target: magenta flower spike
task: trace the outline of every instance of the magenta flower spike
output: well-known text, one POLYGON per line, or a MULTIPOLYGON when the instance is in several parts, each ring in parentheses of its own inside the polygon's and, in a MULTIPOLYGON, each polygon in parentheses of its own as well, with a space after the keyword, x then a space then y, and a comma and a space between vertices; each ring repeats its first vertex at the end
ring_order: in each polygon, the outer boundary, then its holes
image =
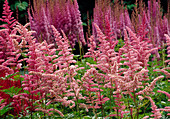
POLYGON ((54 1, 50 0, 45 0, 47 1, 34 1, 34 10, 32 10, 32 17, 30 13, 29 12, 29 17, 31 25, 31 29, 36 31, 37 32, 35 35, 39 42, 40 41, 41 42, 45 40, 48 42, 46 43, 54 43, 55 41, 53 35, 54 35, 52 31, 51 25, 53 25, 61 34, 63 30, 64 34, 65 33, 69 40, 69 45, 70 43, 71 47, 74 47, 76 42, 78 42, 81 46, 86 44, 84 37, 83 28, 81 19, 81 15, 79 10, 79 6, 78 5, 77 0, 71 1, 73 0, 58 0, 54 1))

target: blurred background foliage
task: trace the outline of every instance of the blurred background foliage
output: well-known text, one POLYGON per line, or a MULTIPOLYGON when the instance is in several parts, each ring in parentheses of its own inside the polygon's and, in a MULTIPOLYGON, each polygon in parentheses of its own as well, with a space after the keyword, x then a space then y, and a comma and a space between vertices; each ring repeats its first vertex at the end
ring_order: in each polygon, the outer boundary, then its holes
MULTIPOLYGON (((27 18, 28 13, 27 15, 27 10, 29 3, 29 1, 27 0, 8 0, 9 4, 10 7, 13 13, 13 17, 15 17, 20 23, 24 24, 28 21, 27 18)), ((2 16, 3 8, 4 0, 0 0, 0 18, 2 16)))
MULTIPOLYGON (((24 23, 28 22, 28 18, 27 9, 29 6, 29 4, 33 5, 33 0, 8 0, 10 6, 12 11, 14 12, 13 15, 21 24, 26 24, 24 23)), ((93 13, 93 9, 95 5, 95 0, 77 0, 79 5, 79 7, 82 17, 83 24, 86 30, 86 25, 88 17, 89 16, 89 20, 93 19, 92 18, 93 13), (87 16, 87 11, 89 15, 87 16)), ((135 6, 135 1, 137 0, 123 0, 124 3, 127 7, 130 14, 131 14, 132 11, 135 6)), ((161 5, 163 9, 164 14, 165 13, 167 12, 167 8, 168 0, 159 0, 161 1, 161 5)), ((3 6, 4 0, 0 0, 0 17, 2 16, 3 6)), ((143 0, 146 4, 147 6, 147 1, 149 0, 143 0)), ((111 2, 114 2, 114 0, 111 0, 111 2)), ((1 22, 0 24, 2 24, 1 22)))

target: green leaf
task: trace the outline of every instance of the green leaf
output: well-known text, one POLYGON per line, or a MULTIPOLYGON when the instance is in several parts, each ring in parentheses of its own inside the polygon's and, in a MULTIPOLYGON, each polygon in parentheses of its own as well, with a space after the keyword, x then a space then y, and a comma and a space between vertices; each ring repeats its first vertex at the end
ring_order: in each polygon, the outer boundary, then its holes
POLYGON ((8 114, 6 118, 10 119, 14 119, 15 116, 11 114, 8 114))
POLYGON ((83 22, 82 24, 83 26, 87 26, 87 24, 83 22))
POLYGON ((89 116, 84 116, 83 119, 91 119, 91 117, 89 116))
POLYGON ((15 10, 17 6, 18 8, 18 10, 21 11, 26 10, 27 6, 28 8, 28 3, 24 1, 25 2, 16 2, 15 5, 15 10))
POLYGON ((12 77, 17 74, 15 73, 13 74, 12 74, 5 76, 5 79, 7 79, 12 77))
POLYGON ((0 116, 2 116, 3 115, 11 109, 13 108, 8 106, 10 106, 10 104, 4 107, 0 110, 0 116))
POLYGON ((2 92, 6 92, 5 93, 10 95, 12 97, 17 94, 20 93, 18 92, 22 90, 22 88, 15 87, 17 88, 14 87, 16 86, 13 86, 7 89, 3 89, 2 92))

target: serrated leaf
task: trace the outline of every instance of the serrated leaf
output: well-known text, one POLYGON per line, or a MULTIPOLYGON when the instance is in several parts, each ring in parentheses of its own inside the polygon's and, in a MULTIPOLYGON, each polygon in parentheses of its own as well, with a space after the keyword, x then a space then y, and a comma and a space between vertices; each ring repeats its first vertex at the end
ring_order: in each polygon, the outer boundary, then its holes
POLYGON ((7 94, 8 94, 12 97, 17 94, 20 93, 18 92, 22 90, 22 88, 20 88, 12 86, 13 87, 9 87, 11 88, 1 90, 1 91, 6 93, 7 94))

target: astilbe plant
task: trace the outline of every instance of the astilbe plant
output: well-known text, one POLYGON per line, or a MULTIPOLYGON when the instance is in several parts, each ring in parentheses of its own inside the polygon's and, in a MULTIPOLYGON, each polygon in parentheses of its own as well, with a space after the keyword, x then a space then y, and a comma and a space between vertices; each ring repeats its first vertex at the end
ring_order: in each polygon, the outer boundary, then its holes
POLYGON ((24 76, 20 76, 24 78, 24 81, 22 81, 22 86, 23 90, 22 93, 18 94, 14 96, 13 95, 14 101, 14 103, 19 103, 15 106, 18 108, 19 112, 22 112, 23 115, 26 115, 27 113, 26 108, 30 110, 31 112, 34 111, 35 108, 34 108, 33 104, 36 98, 37 99, 39 98, 33 94, 35 94, 36 93, 32 92, 35 87, 35 85, 30 85, 33 83, 30 78, 32 78, 32 80, 36 80, 37 77, 32 77, 27 74, 25 74, 29 71, 36 70, 36 67, 34 67, 36 63, 32 61, 34 61, 34 57, 36 57, 34 53, 31 51, 33 51, 37 50, 33 47, 37 45, 36 43, 35 45, 36 39, 31 35, 36 32, 32 31, 29 31, 27 27, 31 24, 28 23, 24 26, 18 23, 17 23, 16 27, 13 29, 17 32, 14 34, 9 35, 12 37, 13 41, 16 51, 17 55, 22 59, 18 60, 19 65, 20 64, 22 64, 22 69, 24 76), (29 51, 32 53, 31 58, 30 56, 32 62, 30 63, 28 59, 29 55, 29 51), (24 83, 28 83, 26 82, 29 81, 29 84, 27 85, 24 83), (26 87, 29 86, 30 88, 26 87))
POLYGON ((10 7, 7 0, 4 1, 3 14, 2 12, 3 16, 0 19, 4 24, 0 26, 2 28, 0 31, 0 69, 1 73, 0 74, 1 87, 0 88, 0 97, 4 99, 4 103, 6 107, 9 103, 11 105, 9 106, 15 109, 9 109, 9 111, 15 115, 17 113, 19 113, 17 109, 18 108, 15 108, 16 103, 10 103, 13 102, 13 97, 7 93, 5 91, 13 87, 15 88, 19 88, 21 87, 21 83, 20 80, 14 80, 15 75, 18 75, 19 69, 20 71, 21 66, 22 65, 18 63, 19 54, 18 56, 12 39, 10 35, 15 33, 15 32, 14 28, 16 24, 16 20, 12 16, 13 12, 11 12, 10 7), (13 110, 15 111, 12 111, 13 110))
MULTIPOLYGON (((91 36, 89 46, 90 47, 89 52, 84 56, 87 57, 93 57, 97 64, 90 65, 91 67, 91 69, 89 69, 82 79, 85 84, 84 85, 86 89, 88 85, 89 90, 90 92, 91 90, 92 94, 89 95, 88 100, 91 101, 92 105, 91 107, 93 107, 95 103, 100 104, 99 107, 97 104, 95 108, 100 108, 103 112, 102 112, 104 117, 105 113, 104 115, 104 108, 102 106, 103 103, 99 103, 102 102, 106 102, 108 99, 110 102, 110 112, 112 113, 112 107, 113 109, 112 101, 116 100, 115 103, 118 106, 114 107, 116 113, 118 114, 110 114, 109 116, 114 116, 123 117, 124 114, 129 112, 122 111, 126 108, 122 105, 122 104, 120 92, 114 93, 117 95, 113 95, 113 91, 115 90, 119 90, 119 87, 116 82, 115 77, 119 77, 118 74, 118 62, 120 58, 118 55, 118 53, 114 51, 115 45, 119 42, 112 39, 106 39, 107 37, 105 36, 97 25, 98 24, 94 24, 97 34, 97 39, 95 40, 99 41, 98 48, 96 46, 98 45, 96 45, 94 36, 91 36), (107 95, 101 92, 103 92, 103 88, 107 88, 110 90, 109 95, 109 96, 102 99, 103 96, 105 96, 107 95), (97 93, 95 94, 100 94, 100 97, 93 96, 93 92, 95 92, 97 93), (95 68, 95 67, 99 69, 101 72, 99 73, 95 68), (95 101, 99 101, 100 102, 95 102, 95 101), (90 72, 92 73, 87 73, 90 72), (93 88, 96 87, 98 88, 93 88)), ((94 112, 95 112, 94 108, 93 111, 94 112)), ((96 113, 95 116, 97 116, 96 113)))
POLYGON ((36 32, 32 31, 30 31, 26 28, 30 25, 28 24, 27 23, 24 27, 20 24, 16 26, 16 29, 20 35, 12 35, 12 36, 14 39, 13 40, 18 51, 24 57, 18 62, 23 62, 26 68, 24 70, 24 76, 22 76, 24 79, 24 81, 22 81, 22 85, 24 92, 14 96, 15 100, 19 102, 18 108, 24 109, 22 110, 25 111, 23 114, 27 114, 26 107, 29 112, 30 110, 31 116, 33 111, 38 108, 42 108, 41 106, 39 107, 35 105, 37 104, 36 101, 40 102, 38 103, 40 104, 44 104, 43 100, 46 95, 48 89, 47 89, 46 85, 50 84, 48 83, 47 82, 47 78, 43 79, 40 74, 44 72, 43 69, 50 73, 52 73, 49 71, 53 70, 50 68, 51 64, 49 62, 51 58, 50 57, 45 55, 53 55, 55 54, 55 50, 53 49, 49 49, 54 45, 48 45, 45 41, 41 43, 37 43, 36 39, 31 35, 36 32), (28 72, 29 74, 25 73, 28 72))
MULTIPOLYGON (((114 101, 114 104, 110 103, 111 107, 110 110, 114 109, 116 113, 112 113, 107 116, 116 116, 117 118, 121 118, 126 117, 127 114, 133 118, 139 118, 139 111, 141 107, 138 103, 144 99, 144 98, 148 98, 151 102, 153 107, 153 116, 156 118, 160 118, 161 114, 150 97, 155 86, 157 81, 164 76, 160 76, 154 79, 149 79, 148 70, 148 65, 149 57, 152 51, 156 50, 157 48, 152 49, 152 45, 149 40, 150 39, 143 38, 144 34, 138 37, 130 28, 126 27, 127 31, 128 29, 129 37, 126 30, 124 30, 124 35, 125 45, 116 53, 114 50, 114 48, 117 43, 117 41, 106 39, 106 37, 95 23, 95 27, 97 32, 97 36, 99 43, 97 48, 94 36, 91 36, 89 46, 90 47, 89 52, 84 56, 93 58, 98 64, 89 65, 92 67, 87 72, 82 79, 84 83, 84 87, 91 93, 87 93, 88 95, 88 102, 93 104, 91 107, 102 108, 94 105, 95 103, 96 97, 93 92, 103 91, 101 87, 110 88, 110 95, 112 96, 106 97, 110 100, 114 101), (127 96, 128 100, 123 99, 127 96), (100 80, 102 75, 103 79, 104 80, 100 80), (130 111, 122 111, 126 109, 130 111), (151 80, 150 84, 147 82, 151 80), (131 104, 134 107, 130 107, 131 104), (96 71, 95 67, 98 69, 96 71)), ((93 109, 94 114, 96 110, 93 109)))
MULTIPOLYGON (((121 38, 123 35, 123 29, 127 26, 132 29, 133 29, 133 26, 130 19, 129 14, 127 10, 128 9, 124 9, 124 6, 122 2, 121 3, 117 0, 115 0, 113 4, 109 2, 111 1, 109 0, 96 0, 96 2, 94 10, 94 15, 93 13, 94 21, 92 22, 96 23, 105 35, 108 36, 108 31, 110 31, 110 36, 113 36, 117 38, 121 38), (120 14, 117 14, 118 13, 120 14)), ((95 30, 95 28, 93 28, 93 34, 96 33, 95 30)))
MULTIPOLYGON (((23 60, 22 58, 19 62, 25 63, 24 64, 26 68, 24 70, 24 76, 22 76, 24 79, 24 81, 22 81, 22 85, 24 92, 14 96, 15 101, 18 101, 19 103, 18 108, 22 108, 20 109, 26 112, 23 113, 27 114, 26 111, 26 107, 30 112, 32 116, 32 112, 35 111, 36 106, 35 105, 35 101, 42 99, 43 96, 44 98, 44 94, 43 94, 45 90, 42 90, 38 89, 40 86, 40 84, 43 84, 40 78, 40 75, 33 75, 33 73, 30 74, 30 72, 41 72, 40 66, 41 67, 43 66, 41 62, 44 55, 45 55, 46 51, 44 51, 44 46, 46 46, 48 45, 44 43, 46 42, 40 43, 36 43, 36 39, 31 35, 36 32, 32 31, 30 31, 26 28, 30 25, 28 24, 27 24, 24 26, 23 27, 20 23, 19 25, 17 25, 16 29, 19 33, 19 35, 12 35, 13 39, 13 40, 18 51, 22 56, 23 54, 23 60), (41 91, 42 95, 38 95, 41 91), (29 74, 25 73, 28 72, 29 74), (18 40, 19 38, 19 42, 18 40)), ((48 49, 50 47, 49 45, 48 49)))
POLYGON ((83 104, 79 104, 78 100, 82 98, 83 99, 84 99, 80 93, 78 92, 82 89, 80 87, 74 78, 76 74, 76 71, 80 70, 82 68, 77 68, 77 66, 69 65, 72 63, 76 63, 76 62, 73 58, 73 54, 70 53, 71 49, 69 45, 69 42, 64 33, 63 34, 63 38, 61 37, 59 32, 56 30, 54 26, 51 26, 53 30, 55 39, 57 45, 57 49, 54 49, 54 44, 50 44, 49 46, 45 40, 41 43, 36 42, 36 39, 32 37, 33 31, 30 31, 25 27, 29 25, 23 26, 21 25, 17 27, 18 32, 21 34, 20 36, 16 35, 12 35, 13 38, 20 38, 23 40, 19 46, 19 42, 15 40, 14 40, 18 47, 22 45, 23 43, 28 53, 25 58, 21 61, 25 60, 27 64, 26 64, 28 73, 23 76, 24 80, 22 83, 23 90, 27 92, 21 93, 19 94, 14 96, 15 99, 21 102, 22 100, 27 101, 25 104, 20 103, 20 105, 17 105, 25 109, 27 105, 28 106, 30 107, 28 108, 31 113, 31 116, 33 111, 41 111, 48 114, 49 115, 54 114, 51 112, 56 112, 60 114, 60 116, 63 116, 62 112, 58 110, 53 108, 47 109, 47 107, 50 103, 57 102, 62 103, 64 107, 65 106, 70 106, 70 109, 71 108, 75 107, 75 101, 77 105, 76 106, 78 110, 80 105, 82 107, 86 108, 83 104), (56 55, 56 50, 58 51, 58 55, 56 55), (51 100, 50 97, 55 97, 51 100), (73 97, 69 100, 68 97, 73 97))
POLYGON ((9 30, 9 34, 13 28, 16 24, 16 19, 13 18, 15 17, 12 17, 13 12, 11 12, 10 7, 8 4, 8 1, 6 0, 4 1, 3 14, 2 12, 3 15, 1 19, 0 17, 0 21, 7 23, 7 24, 0 25, 1 28, 4 28, 9 30))
MULTIPOLYGON (((170 61, 168 58, 165 62, 167 63, 167 66, 165 68, 161 69, 155 69, 155 71, 159 71, 163 72, 166 76, 166 77, 168 80, 168 82, 170 82, 169 77, 170 79, 170 73, 168 72, 170 68, 169 65, 170 65, 170 61)), ((167 54, 168 54, 167 56, 169 59, 170 55, 170 36, 166 34, 165 34, 167 46, 167 54)), ((164 94, 168 97, 168 101, 170 101, 170 96, 169 92, 158 90, 157 92, 159 93, 163 93, 164 94)), ((157 109, 161 111, 165 111, 169 112, 170 111, 170 107, 168 106, 166 106, 166 107, 162 109, 157 109)), ((169 117, 170 113, 167 114, 169 117)))
POLYGON ((8 59, 6 58, 11 56, 9 55, 13 56, 11 55, 15 55, 14 54, 10 52, 14 52, 11 50, 15 50, 14 49, 13 45, 12 40, 9 36, 13 28, 16 24, 16 19, 15 21, 14 17, 12 17, 13 12, 11 12, 10 7, 8 4, 8 1, 6 0, 4 2, 3 13, 2 13, 3 15, 1 19, 0 17, 0 21, 4 22, 4 24, 0 25, 0 28, 2 28, 0 32, 0 63, 1 65, 3 61, 4 62, 8 59))
MULTIPOLYGON (((28 43, 31 44, 33 37, 34 36, 31 36, 33 32, 28 30, 26 27, 28 27, 29 24, 27 24, 24 26, 20 25, 22 24, 17 23, 17 24, 13 29, 10 34, 8 32, 4 32, 6 33, 8 37, 5 39, 1 39, 5 41, 7 39, 6 45, 8 49, 6 50, 8 51, 6 57, 5 61, 2 63, 1 68, 3 68, 3 74, 7 75, 6 76, 10 74, 16 73, 16 75, 19 75, 17 72, 23 69, 25 70, 23 66, 22 68, 22 63, 24 67, 25 65, 26 67, 25 60, 25 53, 29 52, 28 51, 28 43), (8 73, 6 73, 6 71, 8 68, 8 73), (22 58, 24 59, 19 59, 22 58)), ((12 107, 14 107, 16 114, 18 114, 23 111, 29 106, 31 106, 27 103, 30 101, 26 102, 28 100, 23 100, 23 96, 19 97, 19 96, 10 97, 10 99, 8 94, 8 98, 9 98, 12 105, 12 107)), ((3 86, 2 88, 4 89, 4 87, 7 89, 13 86, 20 88, 21 86, 21 82, 20 80, 16 81, 9 81, 12 79, 5 79, 7 80, 2 81, 4 80, 1 81, 3 86)), ((6 99, 5 96, 4 99, 6 99)), ((5 77, 4 75, 3 77, 5 77)), ((12 76, 11 78, 13 78, 12 76)))
MULTIPOLYGON (((8 1, 6 0, 4 2, 3 13, 2 13, 3 15, 1 19, 0 17, 0 21, 4 22, 5 24, 0 25, 1 28, 3 28, 0 32, 0 46, 1 44, 0 49, 0 63, 1 65, 3 61, 4 63, 8 58, 7 59, 8 55, 10 57, 11 54, 11 56, 16 54, 12 53, 14 50, 14 49, 13 45, 12 40, 9 36, 10 35, 13 28, 16 24, 16 19, 15 21, 14 17, 12 17, 13 12, 11 12, 10 7, 8 4, 8 1)), ((10 58, 8 59, 13 59, 12 57, 10 58)))
MULTIPOLYGON (((76 103, 77 111, 79 111, 79 106, 84 107, 85 109, 84 105, 78 102, 79 99, 83 99, 82 95, 79 93, 81 89, 82 90, 78 83, 74 78, 76 75, 78 70, 83 69, 81 68, 76 68, 78 67, 70 64, 75 63, 77 61, 73 60, 73 56, 75 55, 71 54, 71 49, 69 43, 69 41, 63 31, 62 30, 63 35, 63 39, 60 34, 56 29, 53 25, 52 28, 54 33, 55 39, 57 46, 58 55, 56 57, 54 54, 52 62, 53 64, 53 74, 56 78, 57 79, 53 79, 52 87, 50 91, 51 96, 52 95, 55 95, 55 98, 47 103, 49 104, 53 102, 60 102, 65 106, 70 106, 70 108, 73 108, 75 105, 75 101, 76 103), (70 97, 72 99, 67 99, 70 97)), ((47 75, 48 77, 48 74, 47 75)))
MULTIPOLYGON (((2 42, 1 41, 2 45, 1 43, 2 48, 4 46, 5 50, 4 48, 3 51, 1 51, 2 54, 0 55, 2 56, 0 60, 1 60, 0 67, 0 72, 1 70, 0 76, 1 86, 3 87, 0 87, 0 95, 4 100, 5 98, 6 105, 11 103, 12 101, 13 103, 13 97, 12 99, 11 95, 5 93, 4 90, 8 89, 14 86, 16 89, 16 87, 20 88, 21 87, 21 83, 20 80, 14 80, 14 76, 17 75, 18 75, 18 73, 21 67, 21 64, 19 63, 18 62, 19 55, 17 55, 16 50, 14 46, 14 44, 11 37, 10 37, 8 32, 4 30, 2 30, 5 34, 6 32, 7 37, 6 38, 2 38, 0 35, 2 42)), ((14 110, 16 111, 13 111, 15 116, 15 112, 18 113, 18 110, 14 110)), ((13 107, 16 107, 14 105, 10 105, 13 107)))
MULTIPOLYGON (((127 29, 129 33, 129 39, 125 30, 125 35, 124 39, 125 41, 125 45, 119 50, 121 54, 122 52, 123 54, 123 58, 121 58, 121 61, 124 61, 123 64, 129 67, 127 69, 123 71, 124 76, 123 82, 119 82, 121 83, 120 85, 122 88, 124 94, 128 94, 133 99, 134 103, 134 107, 136 110, 135 118, 137 116, 138 119, 138 114, 140 109, 138 104, 137 97, 146 97, 151 101, 152 105, 153 106, 154 106, 154 104, 150 97, 151 94, 155 94, 152 92, 156 84, 156 81, 164 77, 162 76, 160 76, 156 78, 149 84, 146 80, 150 80, 148 75, 148 71, 147 67, 148 67, 149 56, 150 56, 152 51, 157 49, 152 49, 152 44, 150 44, 146 41, 142 39, 142 41, 140 35, 138 38, 135 33, 133 33, 127 26, 127 29)), ((154 116, 156 118, 160 118, 161 116, 161 115, 159 111, 155 111, 157 107, 156 107, 152 108, 154 114, 150 116, 154 116)))
POLYGON ((49 43, 53 43, 55 42, 54 38, 55 39, 52 35, 54 35, 52 31, 51 25, 55 25, 54 26, 61 34, 61 30, 63 30, 69 40, 69 45, 70 43, 71 47, 74 47, 75 43, 78 42, 80 46, 81 45, 85 45, 85 41, 83 32, 83 28, 82 24, 81 17, 78 5, 77 0, 71 1, 73 0, 57 0, 55 1, 51 0, 47 0, 43 1, 37 0, 39 1, 34 1, 34 10, 32 10, 32 17, 30 13, 29 14, 29 18, 31 25, 31 29, 36 31, 37 32, 36 35, 38 41, 41 41, 46 40, 48 44, 49 43))
POLYGON ((3 10, 4 17, 3 15, 1 19, 0 17, 1 22, 2 21, 7 23, 0 26, 2 28, 4 28, 0 30, 0 65, 1 65, 11 68, 13 71, 13 73, 18 71, 20 66, 18 65, 21 65, 17 63, 17 61, 19 57, 20 56, 16 54, 16 50, 12 39, 10 36, 11 34, 15 34, 16 30, 15 32, 14 27, 16 24, 16 20, 12 17, 12 13, 8 4, 8 2, 9 1, 5 0, 4 5, 4 9, 3 7, 4 11, 3 10))
MULTIPOLYGON (((167 71, 170 69, 169 64, 170 66, 170 60, 168 59, 164 62, 167 63, 167 67, 166 67, 162 69, 155 69, 155 71, 159 71, 163 72, 166 76, 168 78, 170 78, 170 73, 167 71)), ((169 58, 170 56, 170 39, 169 35, 165 34, 167 46, 167 55, 168 53, 167 58, 169 58)), ((169 81, 169 80, 168 79, 168 81, 169 81)))
POLYGON ((91 69, 87 70, 87 71, 84 75, 81 80, 82 82, 82 88, 85 90, 84 95, 86 103, 87 110, 92 109, 95 116, 95 117, 99 116, 97 114, 97 109, 101 109, 102 113, 102 117, 104 117, 104 103, 110 99, 105 96, 104 97, 103 90, 103 86, 105 83, 104 79, 106 78, 104 74, 98 73, 98 71, 94 68, 92 67, 91 69))
MULTIPOLYGON (((137 10, 137 7, 132 14, 133 18, 132 16, 133 25, 135 28, 135 30, 136 32, 140 30, 142 24, 148 32, 146 36, 150 39, 152 44, 153 44, 153 48, 159 47, 157 48, 163 48, 164 43, 166 42, 166 38, 165 38, 164 34, 169 34, 170 32, 170 26, 168 20, 167 15, 165 15, 163 16, 161 8, 160 0, 152 0, 154 1, 149 0, 148 2, 148 6, 146 8, 141 0, 139 3, 139 7, 140 6, 137 10)), ((155 56, 158 58, 160 58, 158 51, 159 50, 152 52, 157 55, 155 56)), ((140 34, 140 32, 137 33, 140 34)))
MULTIPOLYGON (((164 34, 168 34, 169 36, 170 30, 170 26, 168 20, 167 15, 163 15, 161 9, 160 0, 158 0, 148 1, 148 5, 146 8, 141 0, 137 3, 135 8, 132 14, 132 16, 130 19, 127 9, 124 9, 124 6, 122 0, 120 4, 117 0, 114 1, 114 5, 111 4, 109 0, 103 1, 105 0, 96 0, 96 2, 94 10, 94 16, 93 14, 94 19, 94 23, 96 23, 105 35, 108 36, 108 35, 107 31, 111 31, 109 35, 114 36, 117 38, 119 38, 123 37, 124 33, 123 31, 127 25, 132 31, 136 31, 138 34, 136 35, 141 35, 141 29, 143 26, 143 30, 148 32, 147 35, 145 33, 145 37, 150 39, 152 44, 153 44, 152 48, 157 48, 155 47, 161 48, 165 42, 165 38, 164 34), (139 2, 139 8, 137 5, 139 2)), ((158 58, 160 57, 157 49, 151 53, 157 54, 156 55, 157 59, 158 58)), ((95 28, 93 28, 93 34, 96 33, 95 28)))

